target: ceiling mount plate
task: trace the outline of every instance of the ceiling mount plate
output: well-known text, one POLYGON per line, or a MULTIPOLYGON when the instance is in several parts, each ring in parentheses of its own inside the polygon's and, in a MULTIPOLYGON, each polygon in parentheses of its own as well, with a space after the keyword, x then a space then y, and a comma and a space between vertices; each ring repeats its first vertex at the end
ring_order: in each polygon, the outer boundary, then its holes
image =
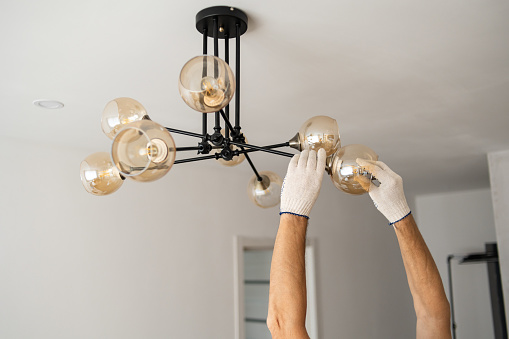
POLYGON ((196 16, 196 28, 202 35, 207 28, 207 37, 213 37, 213 22, 214 18, 217 18, 219 27, 218 38, 225 39, 227 35, 229 39, 237 36, 236 24, 240 24, 240 35, 244 34, 247 30, 248 19, 246 14, 242 11, 236 8, 227 6, 214 6, 201 10, 196 16))

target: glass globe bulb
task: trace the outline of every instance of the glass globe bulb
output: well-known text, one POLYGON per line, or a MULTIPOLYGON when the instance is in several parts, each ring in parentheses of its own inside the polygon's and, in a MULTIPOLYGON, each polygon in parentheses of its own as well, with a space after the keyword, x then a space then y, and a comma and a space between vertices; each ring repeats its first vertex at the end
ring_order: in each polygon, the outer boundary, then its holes
POLYGON ((327 157, 335 153, 337 149, 341 147, 340 140, 339 128, 336 120, 327 116, 316 116, 307 120, 301 127, 299 131, 299 138, 300 150, 317 150, 324 147, 327 157))
POLYGON ((235 79, 231 69, 226 62, 219 58, 214 56, 203 55, 195 57, 187 62, 182 69, 179 78, 179 91, 182 98, 187 105, 193 109, 200 112, 207 113, 217 112, 226 106, 233 97, 235 89, 235 79))
MULTIPOLYGON (((245 159, 245 155, 242 153, 237 156, 232 156, 234 157, 230 160, 226 160, 222 158, 217 159, 218 162, 222 165, 230 167, 236 166, 243 162, 245 159)), ((240 147, 234 145, 230 145, 230 149, 233 151, 237 150, 241 151, 240 147)), ((224 137, 224 129, 222 129, 221 133, 224 137)), ((248 141, 246 137, 244 142, 248 143, 248 141)), ((220 152, 220 149, 217 149, 216 152, 220 152)))
POLYGON ((125 98, 118 98, 108 102, 103 111, 101 121, 102 131, 112 140, 121 128, 122 129, 127 124, 135 121, 139 121, 145 119, 149 119, 148 115, 144 107, 137 101, 133 99, 124 97, 125 98))
POLYGON ((330 174, 332 181, 337 188, 349 194, 360 195, 369 192, 372 177, 371 173, 365 171, 356 161, 357 158, 376 161, 378 160, 378 156, 373 150, 366 146, 358 144, 352 144, 341 148, 333 155, 330 174))
POLYGON ((274 207, 280 203, 281 188, 283 181, 276 173, 269 171, 263 171, 258 173, 262 177, 263 181, 258 181, 256 175, 255 175, 250 179, 247 190, 248 195, 252 202, 258 206, 264 208, 274 207))
POLYGON ((154 181, 164 176, 170 169, 175 161, 176 151, 174 140, 168 131, 160 125, 150 120, 143 120, 131 123, 127 125, 121 130, 117 134, 113 141, 111 155, 114 164, 121 174, 134 180, 139 181, 154 181))
POLYGON ((110 194, 118 190, 123 185, 123 180, 119 172, 112 162, 110 156, 107 152, 98 152, 90 155, 81 162, 80 169, 80 174, 81 180, 87 192, 98 196, 102 196, 110 194))

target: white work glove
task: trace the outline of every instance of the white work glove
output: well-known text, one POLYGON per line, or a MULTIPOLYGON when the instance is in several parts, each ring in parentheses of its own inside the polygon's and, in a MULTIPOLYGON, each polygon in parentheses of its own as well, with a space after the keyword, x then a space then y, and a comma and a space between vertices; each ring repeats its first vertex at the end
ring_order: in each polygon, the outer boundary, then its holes
POLYGON ((378 210, 386 217, 391 225, 407 217, 411 212, 406 200, 403 188, 403 181, 401 177, 390 169, 386 164, 380 161, 372 161, 358 158, 356 161, 365 170, 373 174, 373 175, 380 183, 379 187, 371 183, 369 190, 369 194, 378 210))
POLYGON ((324 173, 326 158, 326 153, 324 149, 320 149, 318 152, 305 150, 299 155, 295 155, 291 160, 289 164, 287 173, 282 186, 281 195, 280 214, 287 213, 305 217, 309 219, 310 212, 319 194, 324 173))

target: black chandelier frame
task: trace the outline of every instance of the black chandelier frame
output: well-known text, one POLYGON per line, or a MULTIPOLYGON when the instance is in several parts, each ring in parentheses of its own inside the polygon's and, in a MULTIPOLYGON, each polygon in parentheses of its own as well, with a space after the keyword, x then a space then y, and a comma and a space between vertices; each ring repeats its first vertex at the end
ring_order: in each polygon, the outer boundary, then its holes
MULTIPOLYGON (((196 28, 203 36, 203 56, 208 54, 208 37, 212 38, 214 46, 214 56, 219 58, 219 39, 224 39, 224 60, 229 66, 229 56, 230 52, 229 39, 235 38, 235 76, 236 80, 235 97, 234 127, 230 121, 230 109, 229 104, 222 109, 214 113, 215 117, 214 131, 211 135, 207 131, 208 113, 202 113, 202 134, 166 127, 169 132, 195 137, 200 139, 197 146, 183 147, 176 147, 176 152, 187 151, 195 151, 203 156, 175 160, 174 164, 186 163, 211 159, 230 161, 236 156, 244 154, 258 181, 264 180, 256 169, 248 153, 260 151, 292 158, 295 154, 274 150, 283 147, 291 147, 301 150, 295 138, 287 142, 263 146, 258 146, 246 143, 245 137, 241 131, 240 120, 240 38, 248 29, 248 19, 246 14, 237 8, 225 6, 215 6, 201 10, 196 16, 196 28), (221 117, 224 122, 224 137, 221 131, 221 117), (230 149, 231 145, 239 147, 235 150, 230 149), (209 154, 214 151, 214 154, 209 154)), ((203 74, 206 75, 208 65, 204 62, 203 74)))

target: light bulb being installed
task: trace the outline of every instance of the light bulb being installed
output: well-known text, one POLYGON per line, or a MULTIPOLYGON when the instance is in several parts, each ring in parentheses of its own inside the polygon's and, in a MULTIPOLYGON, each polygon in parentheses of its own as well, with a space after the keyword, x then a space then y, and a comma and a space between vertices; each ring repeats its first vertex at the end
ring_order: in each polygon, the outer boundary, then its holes
POLYGON ((331 179, 336 187, 346 193, 356 195, 360 195, 368 192, 373 178, 372 174, 361 167, 356 161, 357 158, 376 161, 378 160, 378 155, 370 148, 366 146, 358 144, 352 144, 340 148, 333 156, 331 161, 330 172, 331 179))
POLYGON ((316 116, 307 120, 301 127, 299 131, 289 142, 291 147, 300 150, 298 151, 309 150, 313 150, 317 151, 321 148, 324 148, 328 157, 333 155, 337 149, 341 147, 339 128, 336 120, 327 116, 316 116))
POLYGON ((118 190, 123 185, 123 179, 116 167, 112 163, 110 155, 106 152, 98 152, 90 155, 83 160, 80 166, 80 174, 81 180, 87 192, 98 196, 102 196, 110 194, 118 190))
POLYGON ((203 55, 195 57, 188 61, 182 69, 179 78, 179 91, 182 98, 188 106, 197 111, 204 113, 209 113, 216 112, 224 108, 230 102, 233 97, 235 89, 235 78, 231 69, 226 62, 219 58, 214 56, 203 55))
POLYGON ((114 139, 116 135, 125 125, 136 121, 145 120, 150 120, 144 107, 137 101, 131 98, 123 97, 121 98, 117 98, 107 103, 103 111, 101 121, 101 126, 103 131, 110 139, 114 139))
POLYGON ((114 164, 122 175, 137 181, 154 181, 164 176, 171 168, 175 160, 176 149, 174 141, 167 129, 152 121, 148 120, 143 120, 128 124, 125 128, 119 131, 113 141, 111 155, 114 164))
POLYGON ((268 208, 276 206, 280 203, 281 189, 283 181, 276 173, 269 171, 261 171, 259 174, 262 179, 260 182, 255 174, 251 179, 250 179, 247 190, 248 195, 252 202, 256 205, 263 208, 268 208))

